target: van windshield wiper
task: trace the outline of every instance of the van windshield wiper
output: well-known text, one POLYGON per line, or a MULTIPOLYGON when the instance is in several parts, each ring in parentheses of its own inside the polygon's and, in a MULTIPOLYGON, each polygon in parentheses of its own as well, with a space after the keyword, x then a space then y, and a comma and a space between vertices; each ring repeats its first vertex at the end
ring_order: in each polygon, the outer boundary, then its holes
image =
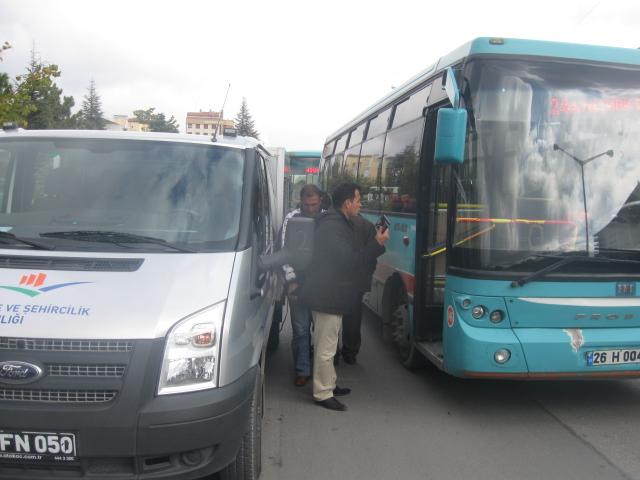
POLYGON ((192 253, 197 253, 197 250, 171 243, 163 239, 156 238, 126 233, 109 231, 88 231, 69 231, 44 233, 40 234, 43 237, 60 238, 72 240, 118 244, 123 243, 151 243, 161 245, 181 251, 192 253))
POLYGON ((31 246, 38 249, 45 250, 55 250, 56 246, 44 244, 39 242, 36 242, 19 237, 18 237, 11 233, 7 232, 0 232, 0 239, 8 239, 31 246))
POLYGON ((563 257, 553 256, 541 256, 541 258, 546 258, 559 259, 559 261, 557 262, 542 268, 511 283, 511 287, 514 288, 520 287, 537 279, 552 271, 557 269, 569 263, 576 261, 588 263, 635 263, 640 264, 640 261, 616 259, 612 259, 605 257, 596 257, 574 256, 563 257))

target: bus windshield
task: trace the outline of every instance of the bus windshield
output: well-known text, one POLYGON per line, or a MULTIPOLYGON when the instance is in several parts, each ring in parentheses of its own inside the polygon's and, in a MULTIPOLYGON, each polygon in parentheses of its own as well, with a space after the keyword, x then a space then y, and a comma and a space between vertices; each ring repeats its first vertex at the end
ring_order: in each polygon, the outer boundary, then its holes
POLYGON ((290 189, 288 201, 289 210, 296 209, 300 201, 300 192, 306 185, 313 184, 317 184, 319 175, 320 151, 306 151, 300 152, 296 151, 286 152, 289 159, 289 169, 287 173, 290 178, 290 189))
MULTIPOLYGON (((637 270, 637 266, 620 260, 640 260, 640 93, 639 72, 628 68, 565 62, 526 62, 484 59, 470 62, 465 71, 466 88, 464 98, 470 119, 465 163, 453 173, 457 192, 451 265, 458 267, 483 270, 537 270, 543 262, 557 261, 558 256, 597 256, 616 260, 608 271, 637 270)), ((566 268, 585 268, 581 262, 570 262, 566 268)))
MULTIPOLYGON (((233 250, 239 229, 244 157, 243 150, 223 147, 174 142, 81 138, 39 139, 26 138, 4 139, 0 142, 0 229, 3 246, 9 246, 16 239, 56 246, 56 250, 86 250, 145 249, 161 252, 174 252, 183 249, 202 251, 233 250), (173 248, 162 247, 170 242, 173 248)), ((15 241, 16 248, 25 246, 15 241)))

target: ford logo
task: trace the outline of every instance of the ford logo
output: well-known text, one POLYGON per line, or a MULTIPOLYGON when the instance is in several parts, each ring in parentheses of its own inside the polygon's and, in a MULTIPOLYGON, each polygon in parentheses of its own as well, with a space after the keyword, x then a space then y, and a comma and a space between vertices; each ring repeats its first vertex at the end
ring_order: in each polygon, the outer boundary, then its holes
POLYGON ((43 372, 41 368, 35 365, 29 363, 18 361, 4 361, 0 363, 0 383, 19 384, 24 384, 34 382, 43 376, 43 372))

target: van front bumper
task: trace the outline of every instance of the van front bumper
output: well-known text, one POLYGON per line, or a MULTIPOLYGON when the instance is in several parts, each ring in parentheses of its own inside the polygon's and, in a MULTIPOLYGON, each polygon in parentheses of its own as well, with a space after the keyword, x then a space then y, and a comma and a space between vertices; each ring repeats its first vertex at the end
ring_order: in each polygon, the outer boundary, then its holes
POLYGON ((68 409, 55 406, 41 407, 35 410, 19 402, 2 402, 3 420, 0 431, 29 431, 73 433, 76 439, 77 459, 68 463, 53 462, 49 463, 26 460, 0 458, 0 479, 118 478, 122 480, 152 478, 170 479, 177 478, 184 479, 199 478, 220 470, 233 461, 241 444, 250 412, 256 376, 260 369, 256 365, 229 386, 197 392, 150 397, 147 402, 142 395, 123 395, 113 406, 102 409, 80 407, 68 409))

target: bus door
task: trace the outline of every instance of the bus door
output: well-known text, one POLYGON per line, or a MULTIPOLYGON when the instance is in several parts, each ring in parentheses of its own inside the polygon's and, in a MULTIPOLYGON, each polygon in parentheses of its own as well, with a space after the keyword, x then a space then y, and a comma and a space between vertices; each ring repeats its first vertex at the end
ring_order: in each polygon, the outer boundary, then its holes
POLYGON ((415 341, 438 341, 442 339, 444 295, 446 264, 447 209, 449 202, 449 186, 451 166, 435 165, 433 158, 437 109, 428 113, 422 150, 423 154, 420 174, 421 182, 420 209, 416 266, 416 298, 414 304, 415 341))

